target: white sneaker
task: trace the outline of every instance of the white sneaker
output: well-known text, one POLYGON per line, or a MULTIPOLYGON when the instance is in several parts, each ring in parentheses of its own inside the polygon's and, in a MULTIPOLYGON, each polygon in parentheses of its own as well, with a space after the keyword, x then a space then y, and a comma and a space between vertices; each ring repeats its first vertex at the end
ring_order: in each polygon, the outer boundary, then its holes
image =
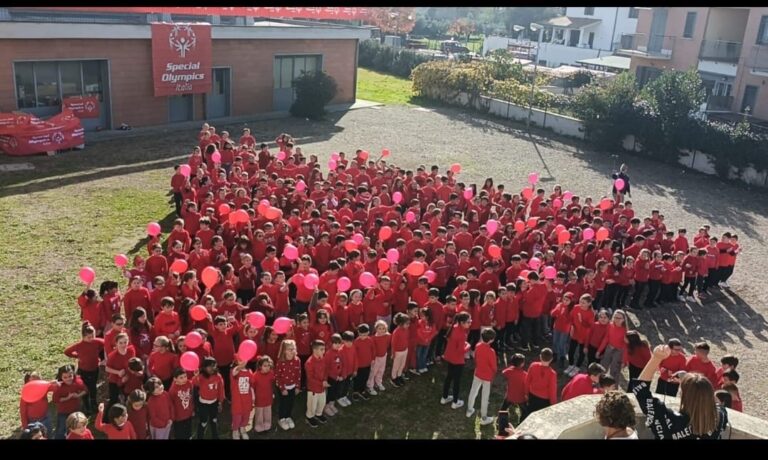
POLYGON ((286 431, 290 429, 290 425, 288 424, 287 419, 282 419, 278 421, 278 423, 279 427, 286 431))
POLYGON ((464 406, 464 401, 462 400, 457 400, 457 401, 452 403, 451 407, 452 409, 456 409, 460 408, 464 406))
POLYGON ((447 404, 453 401, 453 396, 451 395, 446 398, 441 398, 440 403, 443 405, 447 404))
POLYGON ((468 408, 466 412, 466 416, 467 418, 471 418, 475 413, 475 409, 473 408, 468 408))
POLYGON ((428 372, 428 369, 427 368, 423 368, 418 371, 420 374, 424 374, 428 372))
POLYGON ((235 440, 239 440, 240 438, 240 434, 239 430, 234 430, 236 431, 232 431, 232 439, 235 440))
POLYGON ((722 287, 726 288, 730 288, 730 286, 727 282, 723 282, 721 283, 722 287))
POLYGON ((687 299, 684 296, 680 295, 679 294, 678 299, 679 301, 683 302, 687 299))
POLYGON ((580 369, 579 367, 573 366, 573 367, 569 373, 567 374, 571 377, 573 377, 579 373, 580 369))
POLYGON ((374 388, 370 388, 367 390, 370 395, 376 396, 378 393, 374 388))
POLYGON ((416 375, 420 375, 419 371, 415 369, 409 369, 408 372, 410 372, 412 374, 416 375))
POLYGON ((573 365, 569 365, 563 372, 565 374, 569 376, 574 367, 573 365))
POLYGON ((352 402, 346 395, 343 399, 345 403, 346 406, 345 407, 351 406, 352 404, 352 402))
POLYGON ((386 387, 382 384, 377 384, 376 387, 377 390, 381 392, 386 390, 386 387))
POLYGON ((492 417, 486 417, 488 416, 481 418, 480 425, 488 425, 493 423, 494 422, 494 418, 492 417))
POLYGON ((287 421, 287 423, 290 429, 294 429, 295 427, 294 420, 293 422, 292 418, 288 418, 287 421))
POLYGON ((248 440, 249 438, 249 437, 245 428, 241 428, 240 431, 240 438, 243 440, 248 440))
POLYGON ((337 403, 342 407, 348 407, 349 404, 347 403, 345 398, 344 397, 337 399, 337 403))

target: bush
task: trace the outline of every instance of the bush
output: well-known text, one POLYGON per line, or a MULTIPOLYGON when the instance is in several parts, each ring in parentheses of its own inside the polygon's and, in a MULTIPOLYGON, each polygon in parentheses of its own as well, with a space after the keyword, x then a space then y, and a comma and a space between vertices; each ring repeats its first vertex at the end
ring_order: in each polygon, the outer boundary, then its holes
POLYGON ((332 77, 323 71, 318 72, 303 72, 301 76, 293 80, 293 84, 296 94, 296 99, 290 108, 290 113, 294 116, 315 119, 321 118, 325 113, 325 107, 335 96, 337 92, 337 83, 332 77))
POLYGON ((388 45, 383 45, 376 40, 365 40, 360 43, 358 58, 359 66, 406 78, 408 78, 414 68, 420 64, 434 60, 435 58, 429 55, 420 54, 412 50, 400 48, 396 49, 388 45))

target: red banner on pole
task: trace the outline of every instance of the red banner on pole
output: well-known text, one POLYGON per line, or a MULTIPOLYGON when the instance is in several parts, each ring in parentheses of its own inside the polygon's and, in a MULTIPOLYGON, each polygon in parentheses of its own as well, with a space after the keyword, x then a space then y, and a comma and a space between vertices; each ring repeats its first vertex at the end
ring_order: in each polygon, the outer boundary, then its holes
POLYGON ((61 113, 54 116, 47 120, 43 121, 32 115, 24 113, 0 114, 0 150, 9 155, 22 156, 67 149, 83 145, 85 141, 84 131, 79 120, 71 110, 64 108, 61 113))
POLYGON ((170 23, 151 23, 153 67, 154 93, 156 97, 210 92, 212 88, 212 48, 211 25, 203 23, 194 24, 170 23))
POLYGON ((88 12, 118 13, 151 14, 164 14, 235 16, 274 18, 296 18, 319 19, 348 20, 360 20, 368 18, 370 9, 357 7, 45 7, 40 10, 62 10, 88 12))
POLYGON ((100 114, 99 109, 99 101, 97 96, 75 96, 63 98, 62 104, 63 108, 70 109, 77 118, 99 118, 100 114))

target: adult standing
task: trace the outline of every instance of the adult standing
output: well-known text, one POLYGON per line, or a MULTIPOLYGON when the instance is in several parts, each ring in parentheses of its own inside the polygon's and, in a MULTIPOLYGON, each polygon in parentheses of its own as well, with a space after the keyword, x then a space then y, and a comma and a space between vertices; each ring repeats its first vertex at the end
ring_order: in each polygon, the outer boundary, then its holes
POLYGON ((688 373, 680 379, 680 412, 675 411, 666 407, 665 403, 652 396, 650 389, 651 381, 658 370, 661 362, 672 354, 669 345, 659 345, 654 349, 652 358, 647 364, 636 381, 630 384, 640 407, 647 418, 647 424, 656 439, 720 439, 728 422, 726 409, 716 404, 713 386, 707 378, 698 373, 688 373))
POLYGON ((625 195, 631 198, 630 178, 627 173, 628 172, 628 168, 626 164, 622 164, 620 167, 619 172, 612 173, 612 177, 614 181, 613 185, 612 192, 614 199, 617 204, 622 202, 625 195), (624 183, 623 188, 620 190, 617 189, 616 184, 616 180, 621 179, 624 183))

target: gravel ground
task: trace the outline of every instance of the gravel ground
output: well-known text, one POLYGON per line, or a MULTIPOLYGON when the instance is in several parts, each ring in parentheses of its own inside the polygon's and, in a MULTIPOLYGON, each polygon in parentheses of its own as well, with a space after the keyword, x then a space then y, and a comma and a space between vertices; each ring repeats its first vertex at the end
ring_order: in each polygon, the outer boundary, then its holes
MULTIPOLYGON (((728 230, 738 233, 743 250, 737 262, 730 290, 712 298, 705 305, 689 303, 683 306, 630 313, 631 322, 655 345, 675 336, 687 343, 690 352, 695 341, 707 340, 712 346, 711 356, 717 363, 723 354, 732 353, 740 358, 741 391, 746 413, 768 419, 768 381, 758 369, 768 365, 768 338, 765 316, 768 293, 760 287, 768 256, 765 238, 768 233, 768 195, 738 187, 713 178, 672 166, 620 153, 618 158, 589 150, 587 144, 572 140, 558 140, 549 132, 527 134, 519 124, 509 125, 451 108, 385 106, 331 114, 325 122, 312 122, 302 119, 283 119, 248 123, 258 141, 273 140, 281 131, 294 135, 305 154, 319 154, 324 165, 333 150, 351 154, 359 147, 375 153, 386 147, 392 151, 392 161, 402 166, 415 169, 419 164, 447 166, 458 161, 462 166, 461 181, 481 184, 487 176, 515 191, 526 186, 528 172, 538 171, 545 188, 550 189, 557 183, 582 196, 591 196, 597 201, 611 190, 610 172, 622 161, 628 164, 634 194, 632 198, 637 214, 643 217, 656 207, 664 214, 669 228, 686 227, 691 236, 702 224, 711 224, 714 236, 728 230)), ((32 193, 76 183, 95 181, 92 185, 109 186, 129 182, 139 187, 166 192, 171 168, 194 143, 197 131, 167 127, 146 130, 148 135, 91 144, 85 151, 51 158, 37 157, 3 161, 10 163, 29 161, 35 165, 35 171, 5 175, 2 196, 32 193), (82 164, 74 174, 67 155, 75 155, 82 164)), ((244 124, 226 125, 216 124, 219 131, 226 129, 237 136, 244 124)))

